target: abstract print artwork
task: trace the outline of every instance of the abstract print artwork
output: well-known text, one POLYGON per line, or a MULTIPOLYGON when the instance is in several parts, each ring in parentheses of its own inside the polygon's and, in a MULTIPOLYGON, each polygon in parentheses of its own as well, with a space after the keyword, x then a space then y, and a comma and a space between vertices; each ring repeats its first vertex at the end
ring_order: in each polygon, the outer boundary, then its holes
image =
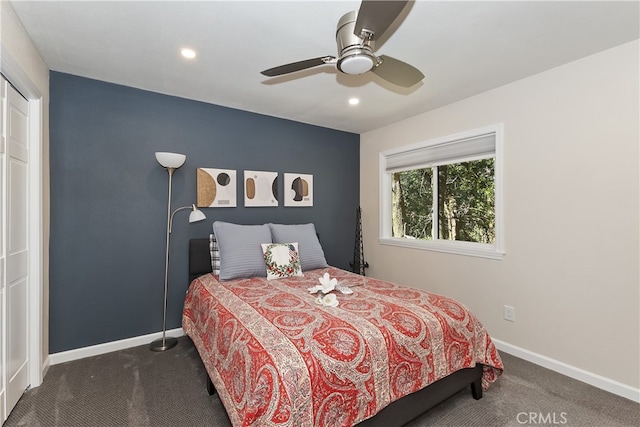
POLYGON ((236 170, 205 168, 197 168, 197 207, 236 207, 236 170))
POLYGON ((278 172, 254 171, 250 171, 244 170, 244 207, 273 207, 278 206, 278 172))
POLYGON ((301 206, 313 206, 313 175, 307 174, 284 173, 284 206, 290 207, 301 206))

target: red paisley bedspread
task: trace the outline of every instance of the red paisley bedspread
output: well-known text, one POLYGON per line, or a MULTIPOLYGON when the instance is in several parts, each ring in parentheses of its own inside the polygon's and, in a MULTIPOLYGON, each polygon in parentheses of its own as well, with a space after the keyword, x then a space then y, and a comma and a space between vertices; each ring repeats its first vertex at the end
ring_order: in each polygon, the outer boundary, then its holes
POLYGON ((183 329, 194 343, 234 426, 351 426, 374 415, 391 402, 420 389, 460 369, 485 364, 482 385, 485 390, 502 372, 503 366, 499 354, 482 324, 461 304, 449 298, 332 268, 304 271, 305 276, 267 281, 264 277, 220 282, 211 274, 195 279, 188 289, 183 314, 183 329), (353 295, 338 294, 339 306, 331 308, 318 305, 307 289, 315 285, 325 272, 353 290, 353 295))

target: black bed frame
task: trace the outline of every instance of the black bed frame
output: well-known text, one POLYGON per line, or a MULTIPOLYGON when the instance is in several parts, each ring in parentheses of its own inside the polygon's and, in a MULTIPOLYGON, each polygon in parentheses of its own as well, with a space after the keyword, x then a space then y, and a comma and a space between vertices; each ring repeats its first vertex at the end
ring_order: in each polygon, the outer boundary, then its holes
MULTIPOLYGON (((379 412, 373 417, 363 421, 356 426, 361 427, 381 427, 400 426, 404 425, 470 385, 473 398, 477 400, 482 399, 482 390, 481 379, 484 365, 478 364, 473 368, 468 368, 457 371, 422 389, 390 404, 379 412)), ((202 239, 191 239, 189 243, 189 282, 202 275, 212 272, 209 248, 209 238, 202 239)), ((215 387, 207 374, 207 390, 210 396, 215 393, 215 387)))

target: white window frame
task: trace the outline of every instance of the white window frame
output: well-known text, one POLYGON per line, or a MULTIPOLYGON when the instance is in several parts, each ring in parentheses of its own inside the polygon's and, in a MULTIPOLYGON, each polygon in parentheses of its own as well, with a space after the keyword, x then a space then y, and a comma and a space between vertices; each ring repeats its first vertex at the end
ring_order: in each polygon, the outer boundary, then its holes
MULTIPOLYGON (((384 151, 379 154, 380 200, 380 216, 379 243, 381 244, 478 257, 501 260, 505 254, 504 241, 503 184, 503 123, 485 127, 452 135, 441 137, 418 143, 384 151), (450 144, 489 134, 495 134, 494 188, 495 194, 495 243, 493 244, 437 239, 431 240, 411 239, 392 237, 392 172, 387 172, 387 160, 392 157, 397 156, 417 150, 450 144)), ((412 165, 406 170, 434 166, 429 164, 423 165, 412 165)), ((456 162, 475 160, 479 157, 471 156, 465 160, 456 159, 456 162)))

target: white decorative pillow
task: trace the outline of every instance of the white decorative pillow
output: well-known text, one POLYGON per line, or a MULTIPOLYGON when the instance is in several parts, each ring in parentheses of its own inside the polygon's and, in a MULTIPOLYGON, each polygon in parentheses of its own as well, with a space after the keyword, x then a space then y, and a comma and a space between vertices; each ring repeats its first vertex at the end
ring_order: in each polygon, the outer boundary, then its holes
POLYGON ((268 280, 294 276, 303 276, 302 272, 298 250, 298 242, 292 243, 267 243, 261 244, 266 266, 267 278, 268 280))

